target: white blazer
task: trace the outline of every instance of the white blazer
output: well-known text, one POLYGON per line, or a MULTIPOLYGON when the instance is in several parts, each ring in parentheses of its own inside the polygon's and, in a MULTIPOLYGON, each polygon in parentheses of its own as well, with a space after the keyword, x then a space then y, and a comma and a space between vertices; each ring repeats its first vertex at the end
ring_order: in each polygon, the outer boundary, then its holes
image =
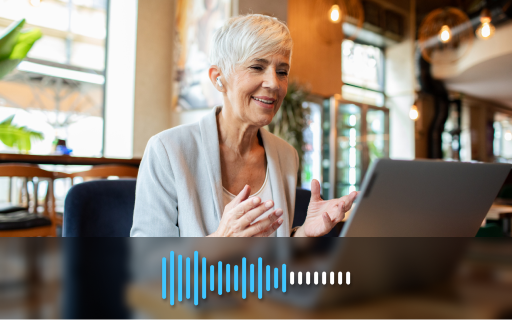
MULTIPOLYGON (((170 237, 201 237, 209 235, 217 230, 224 208, 222 195, 223 191, 216 115, 222 107, 216 107, 198 122, 169 129, 154 136, 148 142, 140 167, 137 181, 135 206, 131 236, 170 237)), ((276 208, 283 209, 283 224, 277 229, 277 237, 289 237, 293 220, 298 166, 298 154, 292 146, 280 138, 261 128, 260 132, 266 154, 273 200, 276 208)))

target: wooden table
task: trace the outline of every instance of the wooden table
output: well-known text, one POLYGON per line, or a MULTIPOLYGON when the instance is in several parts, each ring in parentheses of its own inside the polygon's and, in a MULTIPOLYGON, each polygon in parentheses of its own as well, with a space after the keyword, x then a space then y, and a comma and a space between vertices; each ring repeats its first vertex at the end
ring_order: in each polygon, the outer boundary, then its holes
POLYGON ((99 157, 80 157, 61 155, 38 155, 14 154, 0 153, 0 163, 17 163, 40 164, 70 165, 108 165, 106 164, 125 165, 139 167, 141 160, 140 158, 126 159, 109 158, 99 157))

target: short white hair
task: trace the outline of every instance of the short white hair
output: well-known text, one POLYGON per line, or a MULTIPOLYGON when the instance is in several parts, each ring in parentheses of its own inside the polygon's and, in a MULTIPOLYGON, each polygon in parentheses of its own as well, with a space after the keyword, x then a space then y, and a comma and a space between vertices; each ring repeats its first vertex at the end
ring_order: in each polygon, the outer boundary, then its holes
POLYGON ((279 53, 284 54, 289 54, 291 59, 292 48, 293 44, 289 30, 287 26, 276 18, 259 14, 251 14, 233 17, 226 21, 223 26, 216 31, 213 37, 209 59, 211 64, 219 67, 227 79, 238 64, 243 63, 252 57, 257 55, 263 57, 279 53))

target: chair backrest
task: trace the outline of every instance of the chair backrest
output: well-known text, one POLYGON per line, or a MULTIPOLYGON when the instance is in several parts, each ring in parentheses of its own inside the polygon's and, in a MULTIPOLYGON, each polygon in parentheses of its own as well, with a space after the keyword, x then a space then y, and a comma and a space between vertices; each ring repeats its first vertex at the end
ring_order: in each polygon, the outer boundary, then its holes
POLYGON ((38 181, 37 183, 32 180, 34 178, 43 179, 48 181, 48 187, 44 202, 42 203, 44 210, 44 215, 47 215, 54 223, 55 215, 55 202, 53 190, 54 173, 40 168, 36 165, 26 164, 12 164, 9 163, 5 164, 0 164, 0 177, 7 177, 11 178, 15 177, 20 178, 25 178, 24 187, 28 198, 28 184, 30 179, 34 184, 34 193, 33 197, 34 203, 34 211, 37 211, 38 204, 38 181))
POLYGON ((36 165, 24 164, 0 164, 0 177, 27 177, 31 178, 33 177, 46 178, 53 179, 54 175, 53 172, 48 171, 41 169, 36 165))
POLYGON ((77 177, 85 177, 102 178, 106 178, 110 176, 117 176, 121 178, 137 178, 138 172, 138 168, 136 167, 120 165, 97 165, 89 170, 78 172, 72 173, 67 176, 72 178, 77 177))
POLYGON ((307 211, 309 204, 311 196, 311 191, 306 189, 298 188, 297 187, 296 192, 294 218, 292 225, 292 228, 297 226, 301 226, 305 220, 307 215, 307 211))
POLYGON ((119 180, 98 180, 80 183, 72 187, 67 194, 64 205, 63 234, 64 237, 129 237, 133 219, 133 214, 135 199, 135 193, 136 179, 121 179, 119 180))

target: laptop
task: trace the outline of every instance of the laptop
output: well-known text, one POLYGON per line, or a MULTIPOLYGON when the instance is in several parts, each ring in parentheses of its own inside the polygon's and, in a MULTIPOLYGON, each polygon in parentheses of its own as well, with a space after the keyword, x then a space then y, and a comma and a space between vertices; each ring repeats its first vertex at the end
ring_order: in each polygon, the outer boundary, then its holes
POLYGON ((373 163, 363 182, 362 187, 351 214, 341 230, 340 237, 474 237, 511 169, 511 164, 493 164, 452 162, 429 160, 416 160, 412 161, 380 159, 373 163))
POLYGON ((304 267, 289 266, 289 270, 327 272, 350 271, 352 279, 351 285, 294 285, 289 287, 287 296, 281 298, 292 304, 308 308, 314 308, 370 298, 398 292, 419 290, 447 281, 456 271, 471 237, 475 236, 492 203, 509 173, 512 165, 431 161, 406 161, 381 159, 374 162, 367 174, 351 214, 341 231, 340 236, 333 250, 324 261, 315 261, 315 265, 304 267))

